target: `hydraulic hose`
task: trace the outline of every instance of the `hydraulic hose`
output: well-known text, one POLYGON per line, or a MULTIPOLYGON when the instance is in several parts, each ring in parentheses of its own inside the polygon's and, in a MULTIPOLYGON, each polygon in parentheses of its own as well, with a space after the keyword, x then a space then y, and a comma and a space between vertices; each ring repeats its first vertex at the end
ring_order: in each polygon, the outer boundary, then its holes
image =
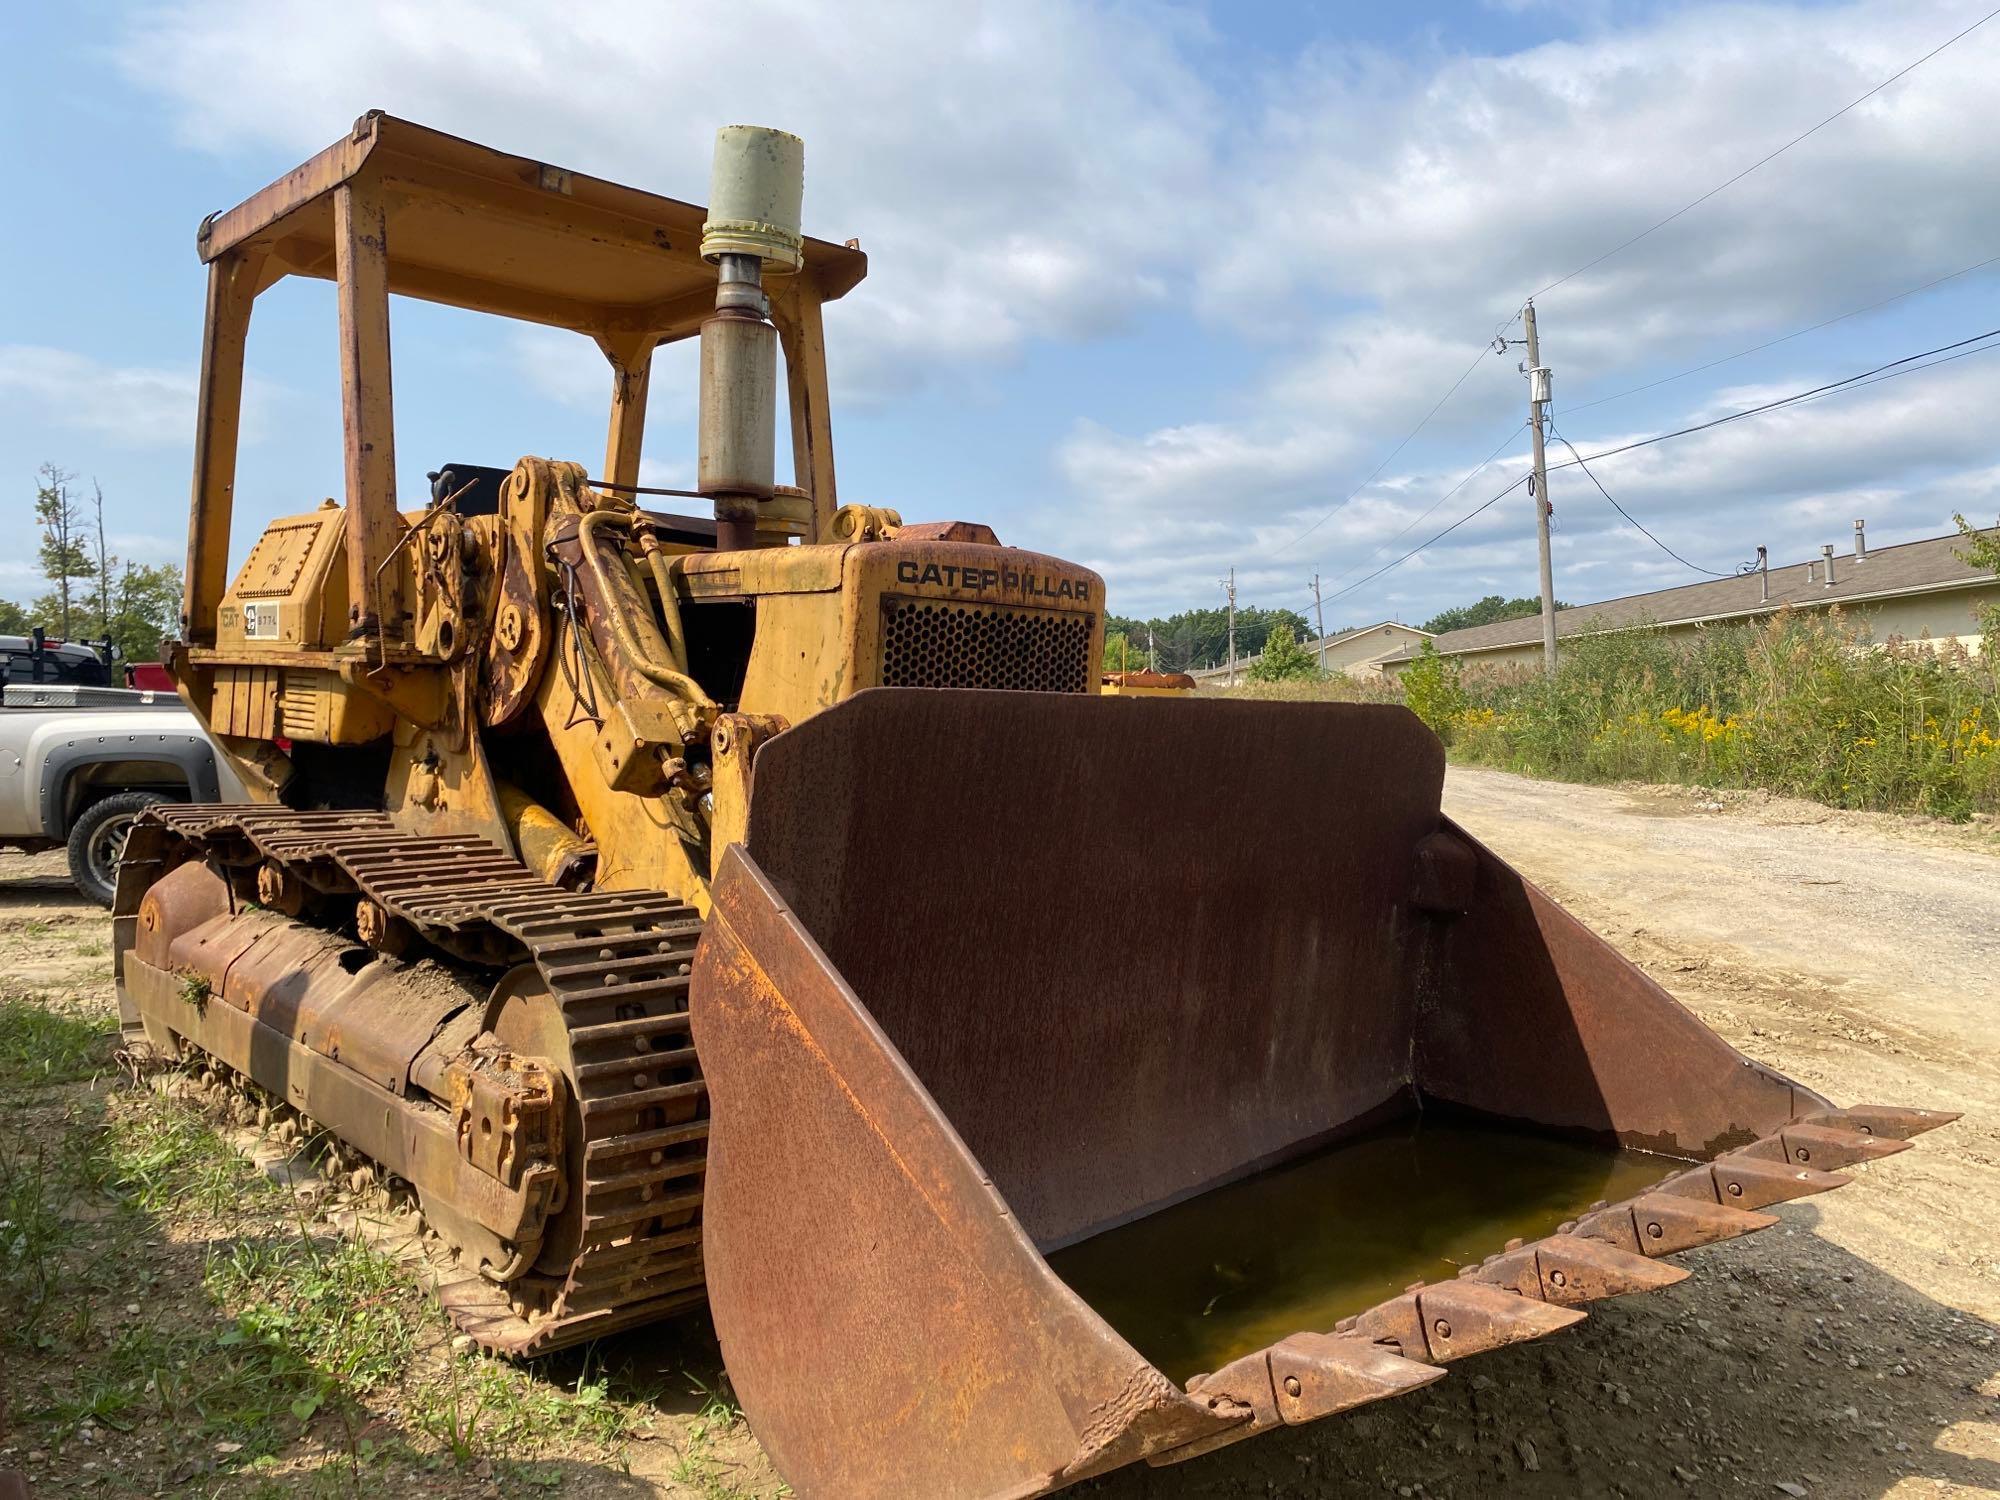
POLYGON ((644 548, 661 601, 661 612, 669 661, 678 670, 685 671, 688 658, 684 627, 667 557, 655 544, 644 548))
POLYGON ((606 570, 597 543, 597 534, 605 526, 630 527, 626 518, 610 511, 594 510, 583 514, 578 527, 579 551, 605 604, 606 619, 620 648, 636 672, 649 681, 700 708, 712 710, 717 707, 691 675, 663 663, 675 659, 670 646, 650 617, 644 619, 643 630, 652 640, 643 640, 640 631, 618 606, 613 580, 606 570))

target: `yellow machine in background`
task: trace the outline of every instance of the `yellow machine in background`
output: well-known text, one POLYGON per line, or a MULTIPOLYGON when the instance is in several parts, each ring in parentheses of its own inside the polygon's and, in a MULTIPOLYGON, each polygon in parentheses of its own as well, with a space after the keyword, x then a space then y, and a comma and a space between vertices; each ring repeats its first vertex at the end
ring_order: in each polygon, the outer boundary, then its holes
MULTIPOLYGON (((169 655, 182 693, 239 767, 252 803, 150 809, 128 841, 113 917, 126 1034, 168 1056, 201 1055, 408 1183, 462 1267, 441 1295, 453 1318, 489 1350, 530 1356, 707 1306, 750 1424, 801 1496, 1032 1496, 1136 1459, 1164 1464, 1430 1382, 1453 1360, 1575 1322, 1584 1303, 1686 1274, 1659 1257, 1773 1222, 1753 1209, 1844 1181, 1821 1169, 1885 1153, 1944 1116, 1832 1106, 1736 1053, 1440 813, 1442 749, 1409 713, 1364 705, 1146 700, 1159 682, 1100 683, 1104 587, 1088 568, 1005 545, 979 523, 918 523, 836 498, 821 311, 864 276, 860 251, 801 236, 802 145, 776 130, 724 128, 706 211, 372 113, 332 147, 200 230, 209 275, 182 638, 169 655), (1128 1264, 1114 1235, 1271 1166, 1456 1115, 1506 1163, 1556 1140, 1655 1153, 1659 1182, 1607 1206, 1602 1172, 1511 1214, 1512 1238, 1464 1278, 1427 1282, 1422 1233, 1367 1236, 1373 1262, 1297 1295, 1284 1275, 1242 1277, 1229 1296, 1174 1282, 1157 1250, 1128 1264), (440 462, 428 497, 399 495, 388 332, 392 294, 575 331, 604 351, 611 401, 604 461, 440 462), (343 499, 306 487, 228 576, 245 346, 256 298, 287 275, 335 282, 344 426, 343 499), (639 471, 653 351, 695 336, 702 352, 696 490, 646 489, 639 471), (1214 1359, 1183 1370, 1110 1300, 1170 1284, 1214 1359), (1113 1262, 1107 1301, 1051 1268, 1065 1251, 1113 1262), (774 479, 780 369, 789 406, 793 482, 774 479)), ((1301 1224, 1221 1212, 1252 1266, 1301 1224)), ((1300 1207, 1350 1224, 1398 1211, 1394 1191, 1300 1207)))
POLYGON ((1157 697, 1173 697, 1191 694, 1199 690, 1195 681, 1189 674, 1146 671, 1118 671, 1103 674, 1101 691, 1108 696, 1157 697))

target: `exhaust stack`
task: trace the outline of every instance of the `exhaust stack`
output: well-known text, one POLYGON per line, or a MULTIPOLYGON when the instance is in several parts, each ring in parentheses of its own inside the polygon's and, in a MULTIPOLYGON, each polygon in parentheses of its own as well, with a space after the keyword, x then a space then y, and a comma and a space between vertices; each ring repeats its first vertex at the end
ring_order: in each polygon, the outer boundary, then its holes
POLYGON ((1853 522, 1854 540, 1854 558, 1857 563, 1865 562, 1868 557, 1865 532, 1865 519, 1858 518, 1853 522))
POLYGON ((716 134, 708 218, 703 227, 701 254, 719 268, 715 311, 701 326, 697 489, 713 502, 719 551, 753 547, 760 504, 772 498, 774 482, 777 337, 763 285, 764 275, 797 271, 802 259, 803 142, 797 136, 761 126, 724 126, 716 134))
POLYGON ((1830 544, 1824 544, 1821 549, 1823 565, 1823 586, 1830 588, 1835 585, 1834 554, 1834 547, 1830 544))

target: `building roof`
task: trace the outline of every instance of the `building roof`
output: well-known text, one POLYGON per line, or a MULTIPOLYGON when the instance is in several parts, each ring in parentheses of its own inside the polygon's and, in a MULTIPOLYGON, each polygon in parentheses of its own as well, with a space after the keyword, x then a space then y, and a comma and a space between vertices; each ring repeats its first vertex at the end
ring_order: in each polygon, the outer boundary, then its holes
MULTIPOLYGON (((1785 606, 1808 608, 1992 584, 1994 577, 1958 556, 1967 539, 1956 534, 1868 550, 1865 560, 1848 553, 1835 555, 1832 586, 1820 581, 1821 559, 1769 570, 1769 600, 1763 599, 1760 576, 1755 572, 1559 610, 1555 616, 1558 637, 1647 625, 1683 625, 1757 616, 1785 606)), ((1537 644, 1541 638, 1540 615, 1529 616, 1443 633, 1435 638, 1434 647, 1439 654, 1458 655, 1537 644)), ((1388 660, 1402 660, 1417 654, 1409 651, 1388 660)), ((2000 527, 1980 534, 2000 537, 2000 527)))

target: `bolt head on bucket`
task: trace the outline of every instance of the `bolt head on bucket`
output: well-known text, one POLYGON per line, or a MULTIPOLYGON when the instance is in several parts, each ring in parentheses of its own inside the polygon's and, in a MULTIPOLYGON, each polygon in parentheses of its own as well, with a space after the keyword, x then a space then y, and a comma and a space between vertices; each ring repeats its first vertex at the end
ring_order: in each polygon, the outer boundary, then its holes
POLYGON ((802 260, 803 141, 797 136, 767 127, 736 125, 720 127, 715 142, 708 218, 703 227, 701 254, 712 263, 727 255, 754 255, 762 261, 766 272, 796 271, 802 260))

